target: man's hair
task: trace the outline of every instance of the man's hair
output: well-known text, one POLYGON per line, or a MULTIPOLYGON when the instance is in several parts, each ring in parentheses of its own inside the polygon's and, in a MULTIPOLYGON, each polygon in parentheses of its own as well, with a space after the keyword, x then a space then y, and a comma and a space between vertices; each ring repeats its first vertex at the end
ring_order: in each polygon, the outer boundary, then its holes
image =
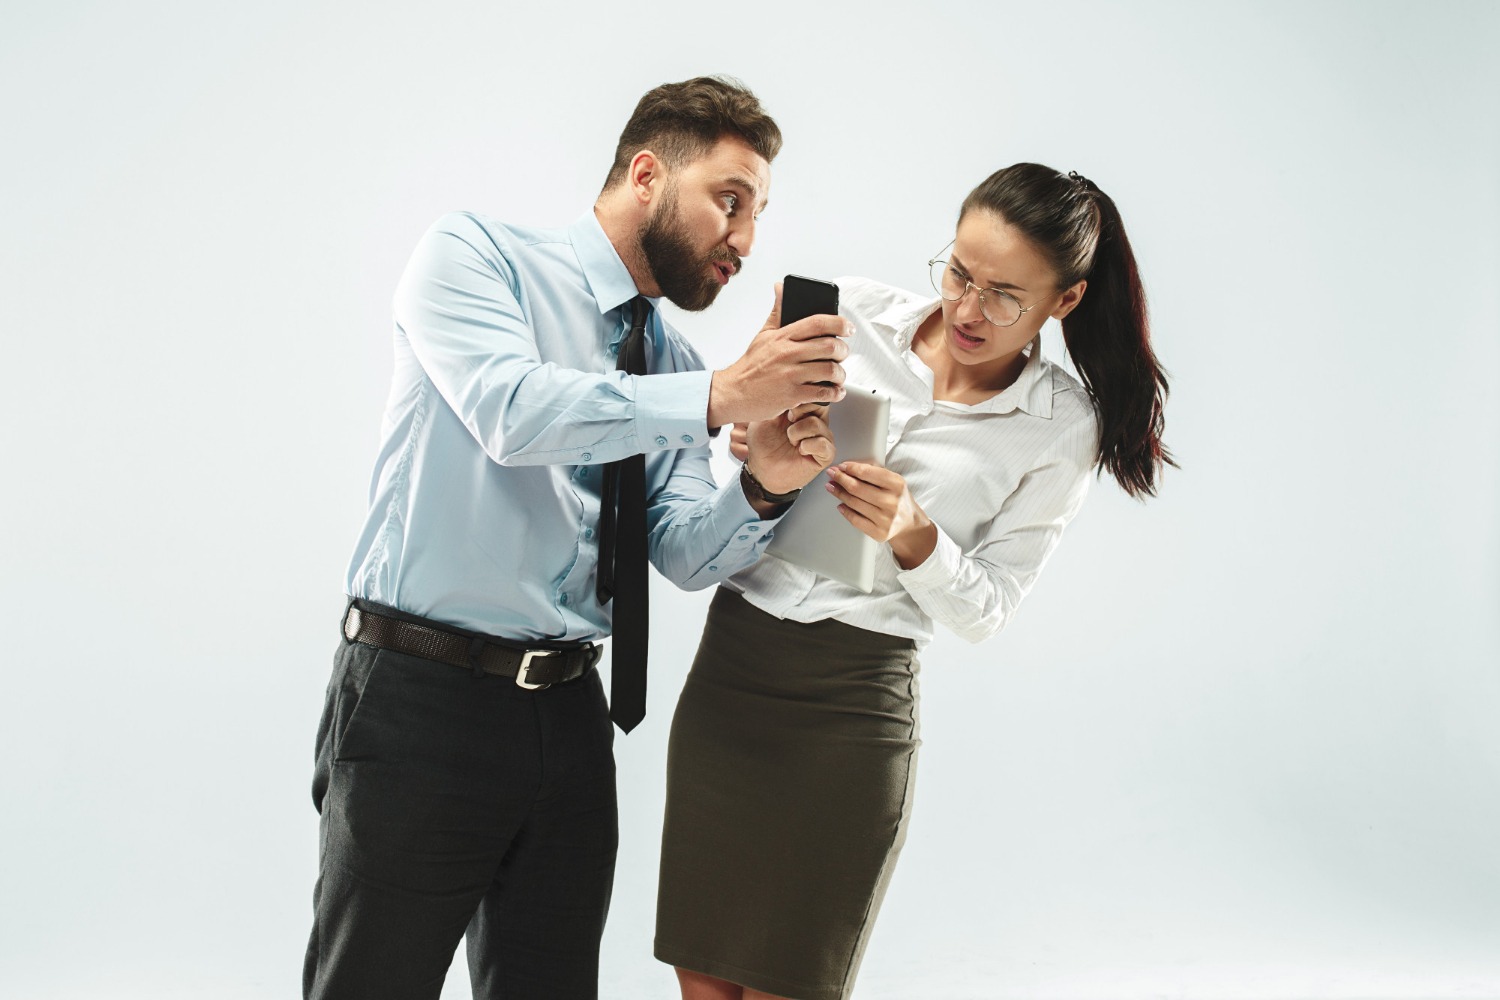
POLYGON ((780 129, 748 88, 731 78, 716 76, 660 85, 642 96, 619 138, 613 164, 604 184, 606 190, 623 181, 633 157, 643 149, 649 149, 670 167, 677 168, 706 154, 722 137, 738 137, 767 162, 773 161, 783 144, 780 129))

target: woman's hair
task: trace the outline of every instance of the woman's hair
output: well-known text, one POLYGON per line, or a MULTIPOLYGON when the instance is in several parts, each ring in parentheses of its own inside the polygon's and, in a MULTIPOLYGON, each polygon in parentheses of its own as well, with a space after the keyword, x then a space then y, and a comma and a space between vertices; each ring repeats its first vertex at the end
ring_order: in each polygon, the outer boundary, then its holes
POLYGON ((706 154, 726 135, 741 139, 768 163, 774 160, 782 145, 781 130, 749 89, 731 77, 697 77, 680 83, 663 84, 646 93, 637 104, 618 141, 613 162, 604 186, 606 191, 624 179, 633 156, 648 147, 671 166, 676 168, 706 154))
POLYGON ((1014 227, 1042 253, 1054 271, 1061 291, 1084 279, 1089 284, 1081 300, 1061 321, 1066 347, 1095 406, 1100 425, 1099 462, 1131 496, 1154 496, 1163 464, 1176 465, 1162 441, 1164 403, 1169 383, 1151 348, 1146 300, 1133 253, 1115 203, 1089 180, 1075 173, 1064 174, 1040 164, 1019 163, 996 172, 975 188, 963 202, 960 221, 973 209, 992 212, 1014 227))

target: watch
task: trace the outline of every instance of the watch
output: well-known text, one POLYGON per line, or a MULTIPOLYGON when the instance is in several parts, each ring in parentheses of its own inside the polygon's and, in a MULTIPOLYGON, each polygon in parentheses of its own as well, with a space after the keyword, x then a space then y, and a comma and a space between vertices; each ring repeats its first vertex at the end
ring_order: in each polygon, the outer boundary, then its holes
POLYGON ((747 497, 769 504, 786 504, 794 501, 801 492, 801 488, 778 494, 769 492, 754 476, 747 463, 741 465, 740 479, 742 487, 747 497))

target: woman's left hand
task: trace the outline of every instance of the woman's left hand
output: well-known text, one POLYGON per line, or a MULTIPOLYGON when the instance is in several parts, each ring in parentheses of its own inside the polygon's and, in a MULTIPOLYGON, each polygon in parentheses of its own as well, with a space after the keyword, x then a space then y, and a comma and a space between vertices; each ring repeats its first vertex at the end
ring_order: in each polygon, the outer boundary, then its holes
POLYGON ((924 562, 936 547, 937 528, 912 496, 903 477, 894 471, 868 463, 847 461, 826 469, 829 480, 827 488, 840 502, 839 510, 847 520, 862 532, 877 541, 889 543, 902 569, 912 569, 924 562))

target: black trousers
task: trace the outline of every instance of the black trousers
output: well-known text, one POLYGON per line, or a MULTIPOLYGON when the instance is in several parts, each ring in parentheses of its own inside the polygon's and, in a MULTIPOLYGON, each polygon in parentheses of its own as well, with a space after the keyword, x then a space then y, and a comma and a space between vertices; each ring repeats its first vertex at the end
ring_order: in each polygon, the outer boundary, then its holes
POLYGON ((304 966, 304 996, 310 1000, 436 1000, 459 941, 468 931, 468 957, 475 1000, 597 1000, 599 945, 610 897, 618 835, 612 727, 598 672, 542 691, 527 691, 507 679, 345 641, 338 650, 318 734, 313 796, 320 813, 320 870, 314 893, 315 921, 304 966))

